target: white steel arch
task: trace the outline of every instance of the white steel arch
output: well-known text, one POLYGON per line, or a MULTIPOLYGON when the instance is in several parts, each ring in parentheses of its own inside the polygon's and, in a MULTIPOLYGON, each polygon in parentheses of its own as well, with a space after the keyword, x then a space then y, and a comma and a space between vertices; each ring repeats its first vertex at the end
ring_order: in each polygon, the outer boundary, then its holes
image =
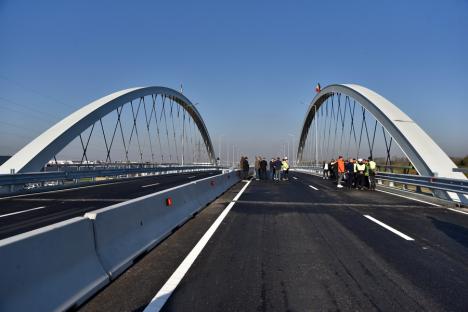
POLYGON ((443 150, 408 116, 395 105, 380 95, 373 91, 362 86, 353 84, 334 84, 324 88, 315 96, 310 105, 303 124, 297 154, 297 161, 299 164, 302 160, 303 151, 311 123, 314 118, 315 113, 326 100, 335 93, 340 93, 353 98, 369 112, 388 132, 406 155, 420 175, 459 179, 467 179, 462 172, 452 172, 456 166, 443 150))
POLYGON ((12 169, 16 173, 33 172, 37 172, 41 170, 45 164, 81 133, 101 118, 125 104, 136 99, 153 94, 160 94, 169 98, 176 102, 184 108, 192 118, 196 124, 204 141, 211 162, 215 164, 215 156, 213 146, 208 131, 202 118, 195 106, 181 93, 169 88, 163 87, 152 86, 150 87, 140 87, 121 90, 94 101, 76 111, 60 121, 40 135, 24 147, 3 164, 0 168, 0 174, 8 174, 12 169))

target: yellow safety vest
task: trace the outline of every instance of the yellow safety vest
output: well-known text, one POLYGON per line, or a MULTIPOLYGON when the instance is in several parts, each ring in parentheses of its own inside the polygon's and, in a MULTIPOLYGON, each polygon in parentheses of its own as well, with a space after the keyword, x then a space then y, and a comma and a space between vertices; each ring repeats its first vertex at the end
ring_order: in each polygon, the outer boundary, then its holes
POLYGON ((375 171, 376 167, 376 163, 373 161, 369 161, 369 168, 374 171, 375 171))
POLYGON ((365 170, 365 166, 366 168, 365 164, 359 164, 359 162, 356 166, 357 171, 362 171, 364 172, 365 170))
POLYGON ((285 161, 282 161, 282 168, 283 170, 287 170, 289 168, 289 164, 285 161))

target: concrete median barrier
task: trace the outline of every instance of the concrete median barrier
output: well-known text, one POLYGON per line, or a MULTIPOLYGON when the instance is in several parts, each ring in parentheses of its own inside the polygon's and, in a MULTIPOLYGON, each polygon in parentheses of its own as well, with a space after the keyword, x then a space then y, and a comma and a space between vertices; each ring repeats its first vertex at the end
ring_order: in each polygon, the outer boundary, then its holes
MULTIPOLYGON (((150 249, 171 233, 173 229, 182 224, 196 212, 227 190, 228 186, 222 181, 227 178, 225 173, 217 176, 206 178, 142 197, 121 203, 86 214, 85 216, 93 220, 97 252, 105 269, 113 279, 130 266, 136 258, 150 249)), ((233 177, 232 186, 236 181, 233 177)))
POLYGON ((98 258, 95 249, 92 221, 86 218, 78 217, 29 232, 14 236, 0 241, 0 311, 55 311, 66 310, 76 304, 80 304, 110 281, 98 258))

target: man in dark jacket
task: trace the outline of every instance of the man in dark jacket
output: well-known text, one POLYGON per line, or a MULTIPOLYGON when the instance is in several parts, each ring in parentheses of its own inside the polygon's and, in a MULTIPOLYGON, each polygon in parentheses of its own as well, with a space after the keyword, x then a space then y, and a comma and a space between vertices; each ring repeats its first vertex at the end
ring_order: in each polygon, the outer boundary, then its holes
POLYGON ((263 157, 260 162, 260 179, 262 180, 266 180, 267 164, 267 162, 265 158, 263 157))
POLYGON ((248 176, 249 170, 249 165, 248 158, 249 157, 245 156, 243 162, 242 171, 243 169, 243 177, 245 180, 248 176))
POLYGON ((274 180, 275 176, 275 168, 274 166, 275 162, 274 158, 272 158, 269 163, 269 168, 270 172, 271 180, 274 180))
POLYGON ((275 180, 280 181, 281 175, 281 169, 282 163, 279 157, 278 156, 274 163, 275 173, 275 180))

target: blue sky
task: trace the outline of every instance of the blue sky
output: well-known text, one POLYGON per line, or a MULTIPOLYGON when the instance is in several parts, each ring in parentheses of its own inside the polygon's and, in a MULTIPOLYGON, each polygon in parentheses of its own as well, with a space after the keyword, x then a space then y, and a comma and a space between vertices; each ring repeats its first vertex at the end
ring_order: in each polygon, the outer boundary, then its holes
POLYGON ((468 2, 460 0, 434 1, 163 1, 0 1, 0 154, 12 154, 52 124, 90 101, 115 91, 134 86, 159 85, 177 88, 183 82, 185 95, 196 102, 217 148, 220 134, 225 143, 234 144, 244 153, 270 155, 279 151, 292 134, 299 135, 307 105, 313 97, 315 84, 348 83, 362 84, 389 99, 416 121, 448 154, 460 156, 468 154, 467 120, 468 110, 468 2))

